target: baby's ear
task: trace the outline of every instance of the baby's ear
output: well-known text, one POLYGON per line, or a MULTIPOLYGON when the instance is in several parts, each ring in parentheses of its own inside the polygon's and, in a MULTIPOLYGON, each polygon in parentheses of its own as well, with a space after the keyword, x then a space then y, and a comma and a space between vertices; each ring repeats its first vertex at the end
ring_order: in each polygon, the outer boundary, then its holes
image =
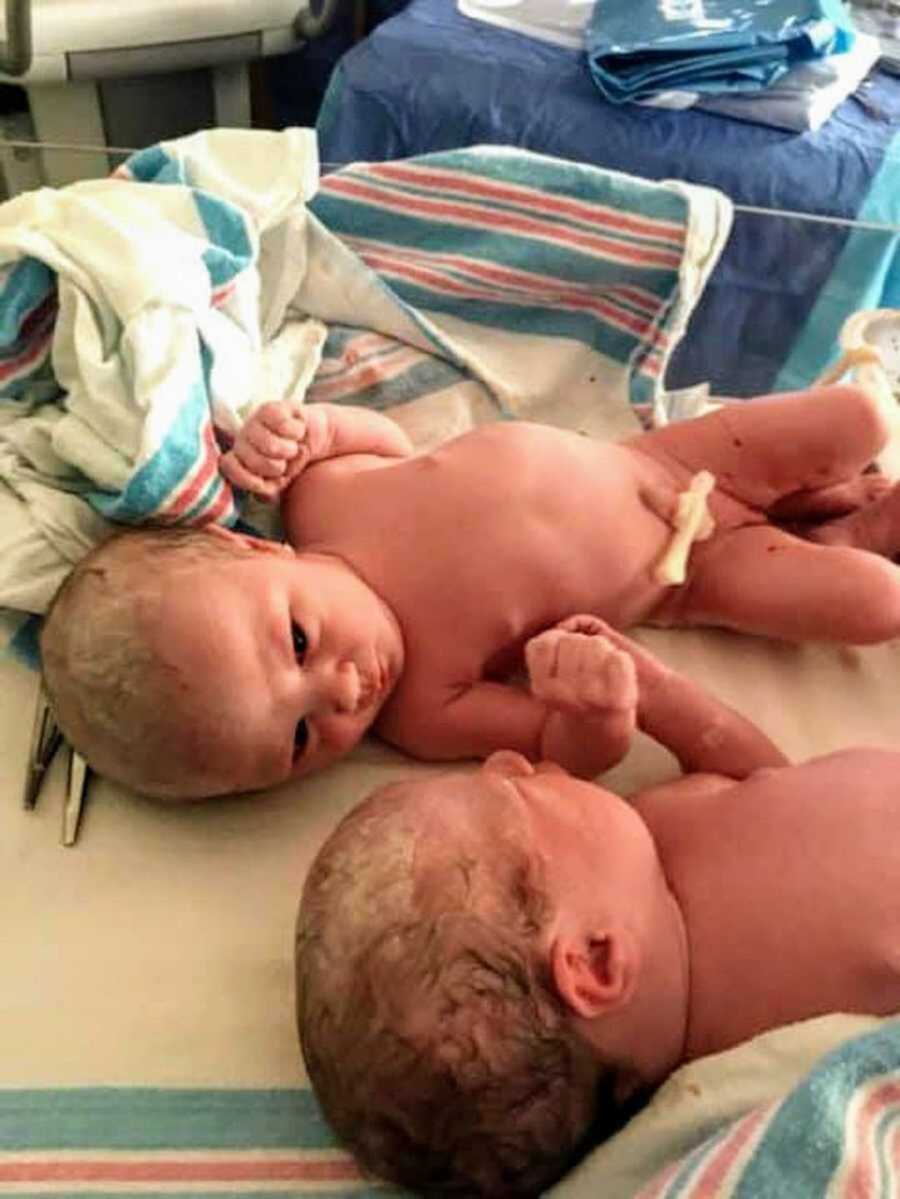
POLYGON ((233 545, 259 552, 293 556, 294 552, 291 546, 284 542, 258 537, 228 529, 218 525, 211 524, 204 527, 203 532, 213 537, 228 541, 233 545))
POLYGON ((628 1003, 635 990, 639 964, 638 947, 631 935, 624 929, 613 928, 589 934, 559 933, 551 947, 551 971, 557 993, 572 1013, 586 1019, 596 1018, 628 1003))

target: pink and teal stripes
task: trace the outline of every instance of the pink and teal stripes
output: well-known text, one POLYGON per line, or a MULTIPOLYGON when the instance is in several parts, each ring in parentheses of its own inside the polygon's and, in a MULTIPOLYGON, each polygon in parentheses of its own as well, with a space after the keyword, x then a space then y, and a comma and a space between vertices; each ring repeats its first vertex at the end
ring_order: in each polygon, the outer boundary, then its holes
POLYGON ((679 295, 679 276, 686 244, 687 202, 683 196, 637 179, 534 155, 459 150, 402 162, 352 165, 326 177, 311 209, 367 263, 414 313, 441 314, 497 329, 575 339, 630 367, 640 379, 632 397, 639 400, 659 378, 670 346, 667 321, 679 295))
POLYGON ((638 1199, 893 1199, 900 1194, 900 1022, 889 1022, 873 1032, 849 1041, 828 1055, 783 1099, 761 1106, 715 1134, 680 1161, 668 1167, 640 1192, 638 1199))
POLYGON ((214 1196, 218 1199, 261 1195, 352 1196, 364 1199, 391 1192, 362 1177, 349 1154, 336 1145, 309 1090, 229 1090, 92 1088, 67 1090, 0 1090, 0 1195, 90 1196, 105 1199, 121 1196, 214 1196))
POLYGON ((0 1195, 26 1192, 53 1195, 204 1195, 310 1194, 337 1195, 352 1193, 363 1195, 370 1189, 347 1154, 336 1150, 254 1151, 106 1151, 85 1151, 17 1152, 0 1153, 0 1195))

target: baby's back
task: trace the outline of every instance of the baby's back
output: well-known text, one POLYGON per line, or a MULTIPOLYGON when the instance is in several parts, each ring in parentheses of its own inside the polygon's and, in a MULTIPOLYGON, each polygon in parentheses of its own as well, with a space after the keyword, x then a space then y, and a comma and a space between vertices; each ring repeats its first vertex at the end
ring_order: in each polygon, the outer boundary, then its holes
POLYGON ((900 752, 854 748, 797 766, 762 772, 722 792, 686 796, 683 802, 640 807, 659 844, 661 858, 687 919, 697 998, 691 1056, 722 1048, 773 1025, 835 1010, 886 1014, 900 1011, 900 752))

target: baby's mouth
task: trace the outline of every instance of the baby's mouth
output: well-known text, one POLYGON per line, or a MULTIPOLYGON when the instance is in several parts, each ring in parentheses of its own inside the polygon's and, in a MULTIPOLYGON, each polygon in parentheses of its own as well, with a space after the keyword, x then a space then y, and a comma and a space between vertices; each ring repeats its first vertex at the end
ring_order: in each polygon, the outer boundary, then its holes
POLYGON ((356 710, 360 711, 373 706, 378 703, 384 694, 391 680, 390 672, 377 657, 372 664, 371 670, 367 672, 359 671, 360 693, 356 710))
POLYGON ((375 703, 380 693, 381 687, 380 673, 376 667, 375 673, 367 674, 361 671, 357 673, 359 689, 355 706, 355 715, 364 712, 375 703))

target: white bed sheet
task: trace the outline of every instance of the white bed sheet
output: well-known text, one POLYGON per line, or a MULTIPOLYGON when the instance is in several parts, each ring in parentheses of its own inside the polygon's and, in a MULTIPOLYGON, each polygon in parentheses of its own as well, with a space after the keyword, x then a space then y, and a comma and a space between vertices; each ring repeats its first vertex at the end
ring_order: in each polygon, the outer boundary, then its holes
MULTIPOLYGON (((292 783, 262 795, 187 806, 166 806, 139 798, 100 778, 92 781, 79 844, 69 851, 58 844, 64 781, 59 760, 48 775, 37 810, 25 813, 19 804, 37 679, 23 667, 9 660, 0 663, 0 875, 3 879, 4 984, 0 991, 0 1085, 24 1087, 106 1085, 296 1087, 303 1079, 293 1019, 293 923, 302 879, 317 847, 342 814, 373 787, 406 773, 429 770, 372 741, 314 780, 292 783)), ((695 676, 758 723, 795 759, 857 743, 900 746, 900 642, 862 649, 776 643, 717 631, 645 630, 639 636, 670 662, 695 676)), ((665 751, 639 736, 629 756, 606 780, 623 792, 674 774, 674 763, 665 751)), ((821 1040, 781 1038, 783 1069, 769 1073, 772 1087, 785 1089, 845 1027, 830 1021, 821 1040)), ((619 436, 632 424, 630 413, 607 419, 578 396, 541 414, 566 424, 619 436)), ((441 432, 455 432, 466 420, 466 397, 445 397, 439 415, 441 432)), ((598 1177, 591 1158, 564 1186, 566 1195, 596 1193, 598 1177)), ((669 1098, 668 1131, 674 1118, 683 1135, 697 1109, 690 1088, 680 1088, 687 1107, 669 1098)), ((628 1169, 646 1170, 656 1160, 650 1146, 635 1155, 626 1142, 628 1169)), ((439 427, 421 410, 415 415, 423 441, 439 427)), ((626 1172, 624 1188, 603 1195, 630 1194, 636 1178, 626 1172)), ((607 1180, 609 1158, 598 1156, 597 1168, 607 1180)), ((643 1135, 654 1141, 653 1120, 643 1135)))

